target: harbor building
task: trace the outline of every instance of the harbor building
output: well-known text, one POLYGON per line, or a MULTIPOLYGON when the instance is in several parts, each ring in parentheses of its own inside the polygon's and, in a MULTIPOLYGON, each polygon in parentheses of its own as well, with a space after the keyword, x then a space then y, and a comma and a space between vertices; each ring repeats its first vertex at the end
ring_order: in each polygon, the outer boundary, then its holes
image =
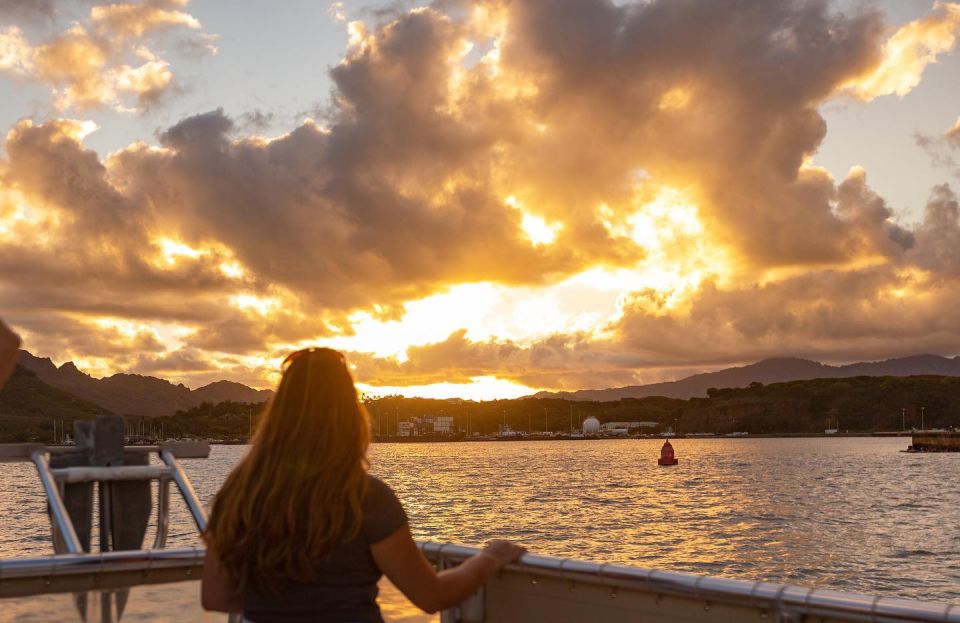
POLYGON ((456 433, 457 431, 454 425, 454 418, 451 416, 416 416, 397 422, 397 435, 403 437, 413 437, 427 435, 451 435, 456 433))
POLYGON ((584 435, 598 435, 601 429, 601 425, 599 421, 596 417, 591 417, 586 418, 583 422, 582 427, 582 431, 584 435))
POLYGON ((603 423, 600 427, 601 434, 618 435, 627 435, 631 431, 644 428, 659 428, 659 422, 639 421, 631 421, 627 422, 611 422, 603 423))

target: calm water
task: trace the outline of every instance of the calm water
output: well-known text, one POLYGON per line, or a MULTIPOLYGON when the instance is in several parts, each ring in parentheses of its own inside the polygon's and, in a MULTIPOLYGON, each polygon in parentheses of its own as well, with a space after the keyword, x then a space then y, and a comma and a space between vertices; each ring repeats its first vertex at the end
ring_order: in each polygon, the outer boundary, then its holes
MULTIPOLYGON (((659 440, 637 440, 430 444, 379 444, 372 447, 372 471, 390 484, 405 504, 416 538, 476 545, 494 537, 517 539, 535 553, 748 579, 828 586, 834 589, 960 603, 960 454, 909 454, 898 452, 908 444, 907 439, 716 439, 676 441, 679 467, 657 467, 659 440)), ((42 493, 31 465, 0 465, 0 556, 50 553, 42 493)), ((215 446, 210 459, 183 462, 202 499, 208 502, 245 449, 237 446, 215 446)), ((197 542, 186 510, 181 503, 175 506, 170 546, 197 542)), ((392 603, 398 618, 403 619, 402 604, 392 603)))

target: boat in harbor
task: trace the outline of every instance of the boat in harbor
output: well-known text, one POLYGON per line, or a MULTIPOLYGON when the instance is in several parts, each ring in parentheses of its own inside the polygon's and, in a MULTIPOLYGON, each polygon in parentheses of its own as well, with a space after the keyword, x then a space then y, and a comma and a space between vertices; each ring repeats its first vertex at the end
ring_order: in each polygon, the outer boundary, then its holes
MULTIPOLYGON (((50 507, 51 555, 0 560, 0 599, 19 598, 46 600, 48 595, 64 594, 77 596, 57 620, 91 620, 96 608, 81 609, 81 603, 100 608, 96 621, 120 621, 137 594, 127 592, 136 587, 179 587, 180 595, 200 595, 197 587, 204 554, 203 547, 167 548, 172 487, 180 494, 198 532, 206 527, 206 513, 180 460, 207 458, 210 446, 204 442, 165 442, 156 446, 100 447, 105 435, 94 435, 73 447, 49 447, 39 444, 0 444, 0 461, 32 463, 50 507), (118 485, 153 483, 148 515, 157 535, 151 546, 91 553, 85 520, 74 515, 78 502, 86 500, 86 489, 98 489, 97 504, 126 507, 130 500, 117 495, 118 485)), ((840 592, 824 588, 748 581, 529 554, 507 567, 467 600, 439 614, 441 623, 581 622, 600 623, 636 620, 670 623, 691 621, 748 622, 763 620, 786 622, 891 622, 960 623, 960 606, 840 592)), ((476 548, 422 541, 418 545, 430 562, 440 569, 453 567, 477 552, 476 548)), ((101 540, 126 529, 122 523, 131 513, 107 513, 116 523, 100 523, 101 540)), ((180 620, 170 615, 138 620, 180 620)))
POLYGON ((906 451, 913 452, 960 452, 960 431, 932 430, 922 430, 911 433, 912 442, 906 451))

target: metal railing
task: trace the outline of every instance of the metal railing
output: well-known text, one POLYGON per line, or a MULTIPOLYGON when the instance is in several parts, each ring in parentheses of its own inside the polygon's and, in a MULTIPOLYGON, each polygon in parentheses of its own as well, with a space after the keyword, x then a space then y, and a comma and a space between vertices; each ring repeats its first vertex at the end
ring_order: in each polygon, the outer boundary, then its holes
MULTIPOLYGON (((48 504, 55 554, 50 556, 0 560, 0 598, 23 597, 46 594, 99 592, 102 622, 120 620, 127 602, 128 589, 135 586, 200 579, 204 548, 165 549, 170 523, 170 482, 176 484, 200 533, 206 528, 206 512, 177 458, 205 458, 210 454, 207 442, 169 442, 154 446, 124 446, 115 419, 107 418, 77 432, 88 436, 83 445, 71 447, 47 447, 41 444, 0 444, 0 462, 31 462, 35 467, 48 504), (100 553, 84 551, 92 546, 93 484, 99 493, 100 553), (152 549, 143 549, 146 525, 155 511, 156 531, 152 549), (136 483, 139 508, 133 512, 128 505, 130 490, 119 490, 128 483, 136 483), (158 454, 163 466, 149 465, 149 453, 158 454), (150 481, 157 481, 155 505, 149 485, 150 481), (128 524, 131 528, 118 540, 118 535, 128 524)), ((78 597, 75 601, 81 621, 88 619, 90 600, 78 597)))
MULTIPOLYGON (((611 621, 755 621, 769 618, 779 622, 808 620, 825 623, 830 621, 960 623, 960 605, 926 602, 840 592, 827 589, 740 580, 549 557, 527 554, 489 581, 482 591, 460 606, 443 612, 441 619, 444 623, 476 623, 493 620, 499 623, 548 621, 552 623, 588 621, 592 623, 611 621)), ((425 542, 418 544, 426 557, 440 569, 455 565, 480 551, 474 548, 425 542)))
POLYGON ((205 549, 200 547, 172 549, 155 549, 59 555, 0 560, 0 598, 22 597, 57 593, 116 590, 143 585, 199 580, 205 549))
MULTIPOLYGON (((169 524, 169 484, 171 480, 176 484, 200 533, 205 530, 207 521, 206 510, 176 458, 206 458, 209 454, 209 444, 205 442, 184 441, 163 443, 158 446, 129 446, 122 448, 122 452, 142 455, 157 453, 165 466, 136 465, 124 466, 82 466, 51 469, 48 455, 76 453, 78 449, 70 447, 47 447, 41 444, 0 444, 0 462, 32 462, 36 469, 50 507, 51 521, 56 541, 60 541, 68 554, 80 554, 84 551, 62 497, 62 485, 67 483, 102 482, 158 480, 158 494, 156 520, 157 527, 154 548, 163 548, 166 542, 169 524)), ((101 495, 109 495, 109 489, 101 488, 101 495)))

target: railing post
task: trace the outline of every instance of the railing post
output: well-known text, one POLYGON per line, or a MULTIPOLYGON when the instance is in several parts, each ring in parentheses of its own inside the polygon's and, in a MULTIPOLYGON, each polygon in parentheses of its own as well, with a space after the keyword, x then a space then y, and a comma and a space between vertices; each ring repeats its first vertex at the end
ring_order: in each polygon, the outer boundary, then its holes
MULTIPOLYGON (((440 612, 440 623, 483 623, 485 619, 485 607, 486 595, 485 586, 482 586, 459 604, 440 612)), ((460 565, 441 556, 436 564, 439 571, 460 565)))
POLYGON ((160 455, 164 463, 171 468, 173 479, 187 504, 200 533, 206 532, 207 520, 206 512, 195 491, 192 485, 171 451, 167 450, 161 450, 160 455))
POLYGON ((164 548, 167 540, 169 528, 169 509, 170 489, 169 485, 170 481, 168 477, 162 477, 158 480, 157 529, 154 545, 154 549, 160 549, 164 548))
POLYGON ((78 536, 60 494, 60 489, 51 472, 46 456, 42 450, 35 450, 31 458, 36 468, 50 506, 59 536, 63 539, 67 552, 73 554, 79 554, 83 552, 78 536))

